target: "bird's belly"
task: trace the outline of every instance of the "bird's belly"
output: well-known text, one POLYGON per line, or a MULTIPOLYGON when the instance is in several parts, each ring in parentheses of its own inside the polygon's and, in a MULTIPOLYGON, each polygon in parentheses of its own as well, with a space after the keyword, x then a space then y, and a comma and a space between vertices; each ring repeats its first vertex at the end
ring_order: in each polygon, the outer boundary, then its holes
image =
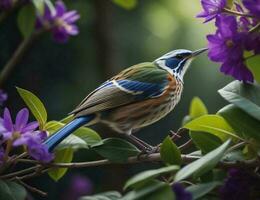
POLYGON ((167 96, 163 101, 153 100, 149 100, 146 102, 142 102, 129 105, 118 108, 114 110, 105 117, 100 121, 110 126, 111 128, 120 133, 126 133, 130 130, 136 129, 147 126, 159 120, 165 116, 172 111, 175 106, 180 100, 181 92, 176 94, 176 93, 172 91, 167 96))
POLYGON ((141 121, 137 124, 136 125, 137 127, 135 128, 139 128, 147 126, 156 122, 164 117, 169 113, 172 111, 179 101, 179 100, 180 99, 173 95, 170 95, 168 99, 165 102, 158 106, 155 106, 152 110, 150 114, 143 118, 143 120, 139 120, 141 121))

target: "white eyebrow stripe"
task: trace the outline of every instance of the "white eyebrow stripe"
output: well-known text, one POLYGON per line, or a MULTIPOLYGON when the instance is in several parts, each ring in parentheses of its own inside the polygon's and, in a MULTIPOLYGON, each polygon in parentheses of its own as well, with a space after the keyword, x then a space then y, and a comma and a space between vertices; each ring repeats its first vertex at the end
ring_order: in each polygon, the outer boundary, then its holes
POLYGON ((116 80, 113 80, 112 83, 121 90, 127 93, 135 95, 141 94, 144 92, 140 91, 136 92, 125 88, 119 85, 116 80))

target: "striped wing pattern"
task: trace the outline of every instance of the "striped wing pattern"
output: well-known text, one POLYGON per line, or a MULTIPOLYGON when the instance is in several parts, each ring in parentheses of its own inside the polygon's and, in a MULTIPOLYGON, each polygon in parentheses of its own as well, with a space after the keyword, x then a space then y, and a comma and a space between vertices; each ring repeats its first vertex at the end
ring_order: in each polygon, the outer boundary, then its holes
POLYGON ((152 63, 144 63, 131 67, 123 71, 119 74, 111 79, 107 81, 87 96, 81 103, 72 113, 77 116, 81 116, 93 113, 104 111, 124 105, 126 105, 137 102, 158 97, 162 95, 165 91, 168 85, 169 81, 167 78, 169 75, 169 73, 159 68, 152 63))

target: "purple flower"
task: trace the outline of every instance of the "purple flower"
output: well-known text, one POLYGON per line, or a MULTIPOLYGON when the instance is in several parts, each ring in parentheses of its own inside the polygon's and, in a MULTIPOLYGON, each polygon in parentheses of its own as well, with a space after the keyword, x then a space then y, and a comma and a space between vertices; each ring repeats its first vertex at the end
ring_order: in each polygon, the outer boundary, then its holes
POLYGON ((74 24, 80 17, 80 16, 77 11, 73 10, 71 11, 67 11, 66 7, 62 1, 57 1, 55 5, 55 11, 56 11, 53 15, 47 6, 45 9, 45 12, 43 16, 39 16, 37 22, 36 26, 37 28, 46 27, 46 26, 51 29, 53 36, 53 37, 57 42, 61 43, 65 43, 69 38, 69 36, 74 36, 78 34, 79 32, 78 27, 74 24))
POLYGON ((47 163, 53 160, 54 157, 53 154, 49 153, 48 149, 45 145, 38 141, 33 139, 32 139, 28 141, 28 149, 29 155, 30 155, 35 159, 41 161, 45 163, 47 163))
POLYGON ((86 195, 90 195, 92 193, 93 187, 92 182, 86 177, 79 175, 74 175, 71 180, 67 192, 63 195, 62 200, 77 200, 82 196, 86 195))
POLYGON ((248 50, 253 50, 255 54, 260 54, 260 34, 258 33, 251 33, 247 39, 247 43, 248 41, 247 45, 248 49, 247 47, 248 50))
POLYGON ((205 23, 217 17, 222 11, 226 5, 226 0, 201 0, 202 8, 203 6, 204 11, 197 15, 196 17, 203 18, 205 18, 205 23))
POLYGON ((208 42, 209 54, 208 53, 209 58, 213 61, 220 62, 222 63, 221 70, 224 73, 232 76, 238 80, 241 80, 247 82, 253 82, 253 75, 249 69, 248 69, 244 63, 243 54, 245 46, 245 40, 246 34, 242 32, 238 32, 238 24, 234 16, 229 16, 221 15, 216 18, 216 25, 218 29, 214 35, 207 35, 208 42))
POLYGON ((242 169, 230 169, 229 172, 228 177, 224 183, 224 184, 220 189, 220 195, 222 200, 236 200, 255 199, 259 199, 260 197, 260 179, 252 172, 248 172, 242 169))
POLYGON ((43 162, 48 162, 52 160, 52 154, 51 154, 47 151, 47 147, 45 147, 42 143, 47 137, 47 133, 43 131, 35 131, 38 127, 38 122, 35 121, 33 122, 28 123, 29 116, 29 112, 27 108, 24 108, 19 111, 16 117, 15 123, 13 123, 10 113, 10 112, 6 107, 5 109, 3 118, 0 118, 0 133, 2 133, 2 142, 5 142, 7 140, 12 139, 13 143, 11 144, 15 147, 19 146, 24 145, 26 146, 29 153, 33 158, 39 160, 43 162))
POLYGON ((8 96, 7 93, 6 93, 2 90, 0 88, 0 105, 4 105, 2 104, 7 100, 8 96))
POLYGON ((260 18, 260 0, 243 0, 242 2, 246 9, 247 8, 251 14, 259 18, 260 18))
POLYGON ((192 200, 192 194, 190 192, 186 191, 184 187, 183 188, 182 184, 178 183, 175 183, 172 187, 173 190, 175 194, 176 200, 192 200))
POLYGON ((21 134, 33 132, 38 126, 38 122, 34 122, 28 123, 29 113, 28 109, 24 108, 19 111, 16 117, 16 119, 14 125, 11 117, 10 112, 8 108, 5 108, 4 110, 4 114, 3 118, 0 118, 0 131, 3 135, 3 139, 4 141, 13 137, 15 138, 20 137, 21 134))
POLYGON ((220 69, 220 71, 227 75, 231 75, 237 79, 238 80, 253 82, 254 78, 253 79, 253 74, 251 72, 244 63, 243 59, 239 60, 235 61, 235 62, 231 60, 223 63, 220 69))

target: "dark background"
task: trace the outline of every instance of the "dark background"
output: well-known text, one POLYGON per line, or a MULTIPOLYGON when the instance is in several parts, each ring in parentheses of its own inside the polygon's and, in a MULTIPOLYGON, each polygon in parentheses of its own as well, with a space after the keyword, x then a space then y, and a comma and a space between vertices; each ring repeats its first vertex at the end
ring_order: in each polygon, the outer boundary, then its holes
MULTIPOLYGON (((167 0, 140 0, 138 6, 132 10, 126 10, 115 5, 109 0, 71 0, 65 2, 69 9, 75 9, 79 11, 81 18, 78 23, 80 31, 79 35, 70 39, 67 44, 56 44, 47 33, 36 41, 24 58, 16 67, 15 71, 7 83, 5 88, 10 97, 7 104, 13 113, 25 106, 18 95, 14 86, 18 86, 31 91, 41 98, 47 108, 49 120, 64 118, 87 94, 108 78, 125 68, 134 64, 146 61, 152 61, 163 54, 174 49, 181 48, 193 50, 206 46, 206 34, 214 31, 212 24, 203 24, 201 19, 196 19, 195 15, 201 10, 199 1, 167 0)), ((206 55, 202 55, 195 61, 185 77, 185 88, 182 100, 172 113, 161 121, 139 131, 137 136, 152 144, 157 144, 169 134, 170 130, 177 130, 181 125, 182 119, 188 112, 190 102, 194 96, 200 97, 208 107, 210 112, 214 113, 226 103, 216 92, 231 80, 219 73, 217 65, 209 61, 206 55)), ((29 181, 34 185, 50 193, 48 199, 63 199, 59 195, 64 193, 71 178, 74 174, 81 174, 90 178, 94 185, 94 193, 100 191, 120 189, 125 181, 135 172, 148 167, 147 163, 135 166, 118 165, 88 169, 71 170, 57 185, 47 176, 40 179, 29 181)), ((22 39, 16 25, 16 17, 15 15, 0 26, 0 66, 4 65, 22 39)), ((110 136, 111 130, 102 126, 97 126, 93 128, 104 137, 110 136)), ((88 153, 83 152, 77 153, 76 160, 85 161, 88 153)))

